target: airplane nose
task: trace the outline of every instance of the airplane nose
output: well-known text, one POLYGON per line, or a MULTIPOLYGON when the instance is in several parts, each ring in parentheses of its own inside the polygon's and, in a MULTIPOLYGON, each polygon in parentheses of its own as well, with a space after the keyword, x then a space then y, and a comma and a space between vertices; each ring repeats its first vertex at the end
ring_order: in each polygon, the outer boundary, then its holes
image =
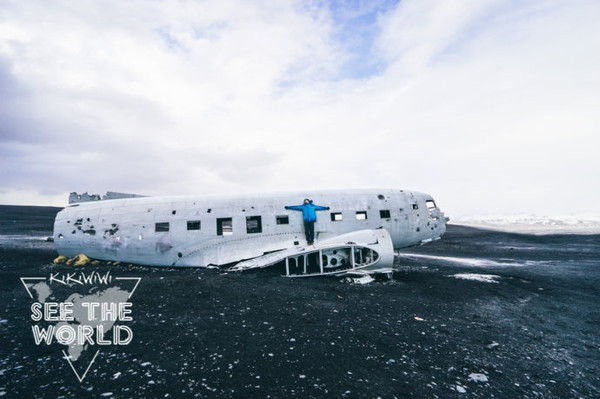
POLYGON ((446 231, 446 224, 449 220, 449 218, 445 216, 443 212, 437 207, 430 208, 428 225, 430 225, 433 235, 433 240, 439 239, 446 231))

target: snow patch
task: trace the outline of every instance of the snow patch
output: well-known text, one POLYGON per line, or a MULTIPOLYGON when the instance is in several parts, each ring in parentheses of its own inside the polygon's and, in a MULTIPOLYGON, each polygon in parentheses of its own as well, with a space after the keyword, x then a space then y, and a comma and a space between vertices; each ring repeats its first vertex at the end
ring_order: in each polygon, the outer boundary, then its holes
POLYGON ((499 282, 494 279, 498 279, 501 277, 497 275, 476 274, 474 273, 459 273, 451 276, 457 278, 461 279, 477 281, 489 283, 497 283, 499 282))
POLYGON ((523 263, 509 262, 500 262, 488 259, 480 258, 468 258, 456 257, 440 256, 420 254, 404 253, 399 253, 398 256, 400 258, 414 258, 427 259, 446 262, 471 266, 482 267, 490 266, 494 267, 519 266, 523 266, 523 263))
POLYGON ((536 234, 600 234, 600 214, 571 214, 565 215, 549 216, 530 214, 515 214, 513 215, 479 215, 454 217, 450 223, 453 224, 512 232, 536 234))

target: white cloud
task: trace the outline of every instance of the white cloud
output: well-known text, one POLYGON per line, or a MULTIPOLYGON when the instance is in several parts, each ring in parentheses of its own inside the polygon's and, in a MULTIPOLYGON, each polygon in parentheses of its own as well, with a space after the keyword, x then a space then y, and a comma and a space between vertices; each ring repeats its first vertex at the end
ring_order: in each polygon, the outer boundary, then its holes
POLYGON ((0 91, 0 163, 7 172, 0 186, 11 195, 0 193, 0 202, 16 201, 19 193, 40 192, 39 200, 73 190, 100 192, 111 190, 151 194, 224 193, 301 189, 381 186, 417 189, 431 193, 449 214, 521 212, 563 213, 600 207, 600 187, 591 183, 600 165, 595 153, 598 143, 597 106, 600 28, 596 24, 600 11, 595 2, 445 2, 404 0, 393 8, 384 2, 374 7, 334 9, 326 3, 220 2, 67 2, 50 7, 44 2, 18 2, 0 7, 0 84, 8 89, 0 91))

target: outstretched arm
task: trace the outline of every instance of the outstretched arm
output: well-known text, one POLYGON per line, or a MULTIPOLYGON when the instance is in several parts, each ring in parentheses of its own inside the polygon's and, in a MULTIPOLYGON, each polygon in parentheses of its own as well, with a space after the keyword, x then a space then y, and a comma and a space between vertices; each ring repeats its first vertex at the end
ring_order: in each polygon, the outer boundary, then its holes
POLYGON ((302 206, 300 205, 296 205, 298 206, 285 206, 285 209, 294 210, 302 210, 302 206))
POLYGON ((330 208, 331 207, 327 207, 319 206, 316 205, 314 206, 315 210, 329 210, 330 208))

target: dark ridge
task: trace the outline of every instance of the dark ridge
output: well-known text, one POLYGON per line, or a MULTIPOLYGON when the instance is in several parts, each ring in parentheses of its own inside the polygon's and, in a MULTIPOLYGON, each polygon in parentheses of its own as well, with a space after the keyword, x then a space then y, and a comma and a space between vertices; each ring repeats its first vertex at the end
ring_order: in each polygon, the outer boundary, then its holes
POLYGON ((51 235, 53 230, 54 220, 58 212, 64 208, 57 207, 37 206, 4 205, 0 205, 0 234, 11 234, 9 235, 26 234, 42 235, 44 234, 51 235))

